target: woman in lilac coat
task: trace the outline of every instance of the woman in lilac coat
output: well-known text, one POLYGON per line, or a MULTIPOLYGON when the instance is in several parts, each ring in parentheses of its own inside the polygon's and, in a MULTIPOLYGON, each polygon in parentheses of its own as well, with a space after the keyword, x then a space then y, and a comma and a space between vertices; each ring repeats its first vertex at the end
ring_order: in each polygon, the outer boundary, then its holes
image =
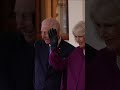
POLYGON ((61 88, 59 89, 64 90, 85 90, 85 55, 84 57, 85 53, 85 49, 84 51, 85 45, 85 23, 83 21, 79 22, 75 27, 74 26, 73 33, 75 40, 79 45, 80 46, 76 47, 69 57, 70 58, 61 58, 59 54, 58 55, 59 49, 57 48, 55 49, 51 52, 50 57, 50 63, 55 70, 56 68, 56 72, 57 71, 63 72, 66 71, 66 73, 63 73, 63 75, 61 81, 61 88))

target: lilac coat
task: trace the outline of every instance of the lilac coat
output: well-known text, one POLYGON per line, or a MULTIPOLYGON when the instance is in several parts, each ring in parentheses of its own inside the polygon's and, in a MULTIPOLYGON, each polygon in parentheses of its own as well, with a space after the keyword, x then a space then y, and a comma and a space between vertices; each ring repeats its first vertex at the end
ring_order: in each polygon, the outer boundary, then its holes
POLYGON ((83 52, 83 50, 79 47, 77 47, 72 53, 69 57, 69 58, 62 60, 61 59, 57 54, 55 49, 54 51, 53 51, 50 56, 50 60, 49 58, 51 64, 53 67, 54 68, 58 71, 64 71, 66 68, 67 70, 66 74, 65 72, 61 81, 63 81, 61 84, 61 90, 85 90, 85 58, 83 52), (66 76, 67 76, 67 79, 63 78, 66 76), (66 84, 63 84, 64 83, 66 84))

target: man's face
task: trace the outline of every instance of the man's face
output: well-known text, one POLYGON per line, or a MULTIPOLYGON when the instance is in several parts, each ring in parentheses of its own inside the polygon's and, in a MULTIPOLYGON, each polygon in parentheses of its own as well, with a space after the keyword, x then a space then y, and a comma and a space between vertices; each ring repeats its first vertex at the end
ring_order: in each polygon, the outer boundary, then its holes
POLYGON ((48 32, 50 29, 50 27, 46 26, 42 26, 41 29, 41 35, 43 40, 44 40, 47 45, 48 43, 49 45, 50 41, 49 37, 48 32))
POLYGON ((96 22, 95 24, 96 28, 99 33, 101 37, 105 42, 108 48, 111 49, 115 50, 120 49, 120 23, 113 23, 109 22, 111 23, 107 22, 96 22))
MULTIPOLYGON (((46 44, 50 44, 50 39, 48 33, 48 32, 52 27, 47 25, 43 25, 41 28, 41 34, 42 38, 45 42, 46 44)), ((57 32, 57 34, 58 40, 60 38, 58 30, 56 28, 57 32)))

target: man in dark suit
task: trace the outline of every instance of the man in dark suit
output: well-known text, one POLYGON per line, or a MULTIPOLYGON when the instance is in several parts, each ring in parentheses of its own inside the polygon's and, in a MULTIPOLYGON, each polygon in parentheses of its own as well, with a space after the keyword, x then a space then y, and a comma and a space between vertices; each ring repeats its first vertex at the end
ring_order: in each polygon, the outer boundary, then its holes
POLYGON ((89 64, 93 62, 94 61, 94 57, 95 57, 98 51, 99 50, 97 50, 88 44, 86 42, 85 47, 85 49, 86 53, 85 51, 86 56, 85 54, 86 64, 89 64))
MULTIPOLYGON (((49 54, 51 49, 50 48, 52 42, 50 38, 49 37, 48 33, 52 27, 53 28, 56 29, 57 37, 58 38, 57 47, 59 47, 60 50, 62 55, 62 58, 64 58, 68 57, 71 52, 72 52, 74 48, 75 47, 71 45, 63 40, 62 39, 60 36, 60 25, 56 19, 52 18, 47 18, 49 19, 45 19, 42 23, 41 30, 41 35, 43 40, 39 41, 38 40, 35 44, 35 53, 36 51, 35 60, 35 80, 34 84, 35 86, 35 90, 60 90, 61 78, 62 72, 58 72, 52 68, 52 67, 49 62, 49 54)), ((54 48, 52 47, 51 47, 52 49, 54 48)))
POLYGON ((33 71, 34 65, 33 67, 34 63, 34 47, 28 44, 25 40, 22 34, 20 33, 14 32, 10 32, 2 31, 4 32, 0 32, 0 90, 33 90, 33 71))

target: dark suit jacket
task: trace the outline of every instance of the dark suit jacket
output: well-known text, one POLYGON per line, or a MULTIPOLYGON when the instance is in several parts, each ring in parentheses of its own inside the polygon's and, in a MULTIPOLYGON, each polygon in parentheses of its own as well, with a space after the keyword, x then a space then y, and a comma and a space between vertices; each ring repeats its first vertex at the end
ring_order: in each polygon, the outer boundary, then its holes
POLYGON ((88 44, 85 44, 85 58, 86 64, 89 64, 93 62, 93 60, 95 57, 98 51, 99 50, 94 49, 93 47, 88 44))
POLYGON ((22 34, 14 32, 0 32, 0 90, 33 90, 33 70, 34 66, 33 68, 34 62, 34 48, 27 43, 25 41, 23 36, 22 35, 22 34))
POLYGON ((89 81, 90 78, 89 78, 91 71, 91 67, 92 65, 95 61, 94 57, 95 59, 97 52, 98 54, 98 50, 95 49, 88 44, 86 44, 85 47, 85 86, 86 90, 87 90, 87 89, 90 85, 90 81, 89 83, 90 79, 89 81))
POLYGON ((100 51, 97 55, 94 61, 94 63, 92 63, 90 70, 88 86, 86 89, 87 90, 120 90, 120 70, 119 70, 117 65, 116 62, 116 53, 113 51, 109 50, 106 48, 105 48, 101 50, 100 51))
MULTIPOLYGON (((44 41, 38 41, 37 43, 36 41, 35 48, 36 52, 35 59, 35 81, 34 86, 35 84, 35 90, 60 90, 61 76, 61 72, 59 72, 55 71, 52 67, 48 65, 49 52, 49 48, 48 45, 46 45, 44 41)), ((66 42, 62 40, 61 41, 59 47, 64 55, 62 56, 64 57, 68 57, 71 52, 72 52, 74 48, 75 47, 66 42)))

